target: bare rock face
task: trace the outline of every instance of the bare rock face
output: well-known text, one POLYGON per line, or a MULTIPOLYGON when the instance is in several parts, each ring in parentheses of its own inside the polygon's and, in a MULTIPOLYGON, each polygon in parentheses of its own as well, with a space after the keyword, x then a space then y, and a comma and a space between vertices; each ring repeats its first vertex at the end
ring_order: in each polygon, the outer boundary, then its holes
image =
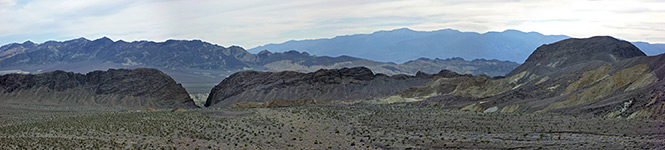
POLYGON ((226 107, 239 102, 264 102, 275 99, 294 100, 312 99, 315 100, 354 100, 388 96, 396 94, 410 87, 415 86, 423 85, 430 79, 427 77, 419 77, 403 75, 388 76, 381 74, 373 74, 371 70, 363 67, 357 67, 353 68, 331 69, 322 69, 315 72, 307 73, 302 73, 289 71, 279 72, 267 72, 247 71, 235 73, 224 80, 212 89, 206 102, 205 106, 222 107, 226 107))
POLYGON ((117 107, 152 107, 156 108, 185 107, 190 108, 196 106, 183 87, 168 76, 160 71, 155 69, 140 68, 138 69, 111 69, 107 71, 96 71, 85 74, 81 74, 61 71, 57 71, 33 75, 11 74, 0 76, 0 103, 30 104, 49 105, 76 106, 94 106, 117 107))

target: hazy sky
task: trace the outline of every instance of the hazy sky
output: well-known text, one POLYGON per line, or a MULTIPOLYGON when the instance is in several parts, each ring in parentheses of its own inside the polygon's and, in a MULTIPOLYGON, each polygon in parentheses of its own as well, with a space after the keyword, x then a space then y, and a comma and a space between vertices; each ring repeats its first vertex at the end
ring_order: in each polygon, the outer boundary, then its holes
POLYGON ((645 41, 655 43, 665 43, 665 1, 661 0, 589 0, 553 0, 549 1, 521 0, 225 0, 217 1, 177 0, 0 0, 0 44, 4 44, 29 40, 40 43, 49 40, 65 40, 81 37, 95 39, 106 36, 114 40, 146 40, 163 41, 167 39, 198 39, 226 46, 237 45, 249 48, 269 43, 279 43, 293 39, 329 38, 338 35, 364 33, 406 27, 416 30, 427 31, 449 28, 474 32, 501 31, 508 29, 515 29, 525 31, 534 31, 546 34, 561 34, 577 37, 587 37, 597 35, 609 35, 632 41, 645 41))

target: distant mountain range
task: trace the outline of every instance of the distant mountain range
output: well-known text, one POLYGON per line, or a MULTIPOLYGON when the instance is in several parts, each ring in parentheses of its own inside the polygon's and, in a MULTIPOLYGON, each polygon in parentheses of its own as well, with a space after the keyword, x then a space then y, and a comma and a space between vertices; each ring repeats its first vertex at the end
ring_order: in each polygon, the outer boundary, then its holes
POLYGON ((172 77, 178 82, 183 84, 188 91, 196 93, 207 92, 217 83, 231 74, 240 71, 248 70, 267 71, 291 71, 310 72, 322 69, 365 66, 375 72, 389 75, 402 74, 414 74, 419 71, 430 73, 435 73, 442 69, 446 69, 469 74, 485 74, 493 76, 504 75, 519 64, 513 62, 481 59, 468 61, 459 58, 441 59, 419 59, 400 64, 381 62, 346 56, 331 57, 325 56, 313 56, 304 52, 290 51, 279 53, 264 51, 254 54, 250 53, 238 46, 225 47, 197 40, 168 40, 164 42, 140 41, 129 42, 121 41, 113 41, 106 37, 94 40, 82 38, 61 42, 53 41, 37 44, 30 42, 8 44, 0 47, 0 73, 38 73, 56 70, 63 70, 84 73, 96 70, 105 70, 111 68, 156 68, 172 77))
POLYGON ((665 53, 665 44, 654 44, 646 42, 630 42, 644 52, 645 54, 649 56, 653 56, 665 53))
MULTIPOLYGON (((389 75, 405 74, 413 75, 420 71, 426 73, 436 73, 443 69, 449 70, 462 74, 498 76, 505 75, 520 64, 508 60, 523 62, 532 51, 540 45, 554 42, 568 37, 559 35, 544 35, 533 32, 526 33, 514 30, 484 33, 462 32, 450 29, 429 32, 415 31, 408 29, 398 29, 389 31, 380 31, 370 34, 361 34, 337 37, 330 39, 291 41, 281 44, 272 44, 252 49, 253 54, 239 46, 224 47, 198 40, 168 40, 164 42, 142 41, 127 42, 122 40, 114 41, 106 37, 93 40, 82 38, 59 42, 49 41, 39 44, 28 41, 23 43, 14 43, 0 46, 0 74, 17 73, 40 73, 58 70, 71 71, 81 73, 112 68, 155 68, 167 74, 183 85, 191 93, 206 93, 217 83, 235 72, 248 70, 263 71, 285 71, 312 72, 321 69, 331 69, 349 67, 366 67, 374 72, 389 75)), ((648 55, 661 53, 665 45, 634 42, 636 46, 642 49, 648 55)))
MULTIPOLYGON (((345 55, 385 62, 395 62, 399 63, 404 62, 422 57, 433 58, 445 58, 458 57, 470 60, 482 58, 504 60, 521 63, 539 46, 570 38, 564 35, 545 35, 535 32, 524 32, 516 30, 508 30, 501 32, 489 32, 485 33, 467 32, 463 32, 451 29, 446 29, 434 31, 416 31, 406 28, 402 28, 388 31, 379 31, 369 34, 359 34, 340 36, 327 39, 293 40, 278 44, 269 44, 250 49, 249 52, 257 52, 263 50, 278 52, 293 50, 304 51, 314 55, 327 56, 336 56, 345 55)), ((656 55, 665 52, 665 44, 651 44, 644 42, 633 42, 636 46, 644 51, 648 55, 656 55)))

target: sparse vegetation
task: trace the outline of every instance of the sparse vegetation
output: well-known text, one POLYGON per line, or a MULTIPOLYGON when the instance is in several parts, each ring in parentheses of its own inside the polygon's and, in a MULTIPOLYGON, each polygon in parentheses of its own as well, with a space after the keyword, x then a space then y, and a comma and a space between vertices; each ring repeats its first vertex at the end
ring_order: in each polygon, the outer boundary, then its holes
POLYGON ((169 109, 157 109, 156 112, 130 111, 121 109, 37 108, 22 112, 17 109, 4 109, 0 115, 0 149, 35 149, 58 148, 99 149, 183 149, 302 149, 372 149, 395 148, 460 148, 464 149, 485 148, 539 148, 562 149, 662 149, 665 144, 665 123, 661 121, 647 121, 567 116, 551 114, 495 113, 483 113, 449 110, 438 107, 415 107, 388 105, 342 105, 338 106, 313 106, 278 108, 232 109, 204 109, 173 112, 169 109))

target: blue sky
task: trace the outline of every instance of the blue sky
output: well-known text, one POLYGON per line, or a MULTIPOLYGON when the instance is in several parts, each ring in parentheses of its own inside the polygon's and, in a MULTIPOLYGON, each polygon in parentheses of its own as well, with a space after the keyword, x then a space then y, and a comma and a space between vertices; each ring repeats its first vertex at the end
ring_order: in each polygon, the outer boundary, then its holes
POLYGON ((0 44, 4 44, 29 40, 40 43, 49 40, 66 40, 81 37, 95 39, 106 36, 114 40, 123 40, 127 41, 144 40, 163 41, 167 39, 199 39, 225 46, 236 45, 249 48, 269 43, 280 43, 288 40, 299 39, 328 38, 340 35, 363 33, 407 27, 415 30, 428 31, 449 28, 473 32, 502 31, 508 29, 539 32, 545 34, 561 34, 576 37, 586 37, 598 35, 609 35, 632 41, 644 41, 654 43, 665 43, 665 0, 593 0, 589 1, 577 0, 528 1, 512 0, 316 0, 223 0, 219 1, 195 0, 8 0, 0 0, 0 44))

